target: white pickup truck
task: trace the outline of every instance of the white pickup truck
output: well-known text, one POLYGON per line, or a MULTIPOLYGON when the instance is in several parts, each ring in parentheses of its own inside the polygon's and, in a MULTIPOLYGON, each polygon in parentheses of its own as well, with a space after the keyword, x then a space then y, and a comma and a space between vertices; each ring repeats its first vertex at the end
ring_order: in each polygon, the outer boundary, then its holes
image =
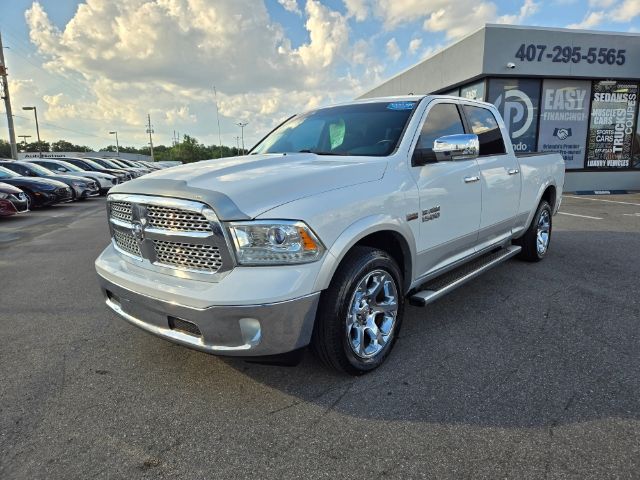
POLYGON ((95 262, 107 305, 131 324, 168 340, 212 354, 263 357, 297 351, 310 344, 325 364, 350 374, 362 374, 379 366, 389 354, 400 331, 406 299, 413 305, 426 305, 488 269, 516 255, 527 261, 541 261, 549 248, 553 216, 559 207, 564 180, 564 164, 560 154, 515 155, 503 122, 493 105, 454 97, 428 95, 371 99, 318 109, 291 118, 272 131, 245 156, 205 161, 155 172, 111 189, 107 205, 112 241, 95 262))

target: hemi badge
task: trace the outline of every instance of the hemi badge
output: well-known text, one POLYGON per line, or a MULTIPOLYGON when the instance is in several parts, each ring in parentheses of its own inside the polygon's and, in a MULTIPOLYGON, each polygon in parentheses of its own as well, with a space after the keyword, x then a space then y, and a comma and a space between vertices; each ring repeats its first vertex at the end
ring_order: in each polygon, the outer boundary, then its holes
POLYGON ((409 221, 416 220, 418 217, 418 212, 413 212, 415 213, 410 213, 406 215, 406 220, 409 221))

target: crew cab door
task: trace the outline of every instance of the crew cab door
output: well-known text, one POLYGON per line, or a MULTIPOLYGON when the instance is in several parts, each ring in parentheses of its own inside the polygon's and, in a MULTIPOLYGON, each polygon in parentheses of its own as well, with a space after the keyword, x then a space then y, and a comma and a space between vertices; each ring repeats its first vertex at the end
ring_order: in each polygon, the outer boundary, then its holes
POLYGON ((426 110, 419 136, 412 150, 411 169, 418 186, 420 211, 416 220, 420 225, 417 252, 416 277, 424 276, 474 252, 476 244, 481 212, 481 193, 479 168, 475 159, 436 161, 432 149, 435 140, 443 136, 464 133, 464 128, 458 105, 449 99, 430 103, 426 110))
POLYGON ((521 184, 520 166, 516 157, 512 150, 505 145, 504 134, 493 112, 489 109, 482 106, 469 103, 463 103, 462 107, 467 127, 467 132, 478 135, 480 146, 479 154, 477 161, 480 171, 482 196, 482 210, 481 214, 477 250, 499 242, 509 237, 511 233, 520 202, 521 184))

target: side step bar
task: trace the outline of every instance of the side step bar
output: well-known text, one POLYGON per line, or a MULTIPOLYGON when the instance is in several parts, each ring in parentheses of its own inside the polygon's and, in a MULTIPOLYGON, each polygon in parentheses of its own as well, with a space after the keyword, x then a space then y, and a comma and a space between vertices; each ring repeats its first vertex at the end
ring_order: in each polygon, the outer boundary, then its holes
POLYGON ((410 296, 409 301, 411 305, 423 307, 431 303, 467 282, 475 278, 486 271, 504 262, 517 254, 522 250, 520 246, 513 245, 482 256, 441 276, 436 278, 423 286, 423 290, 417 292, 410 296))

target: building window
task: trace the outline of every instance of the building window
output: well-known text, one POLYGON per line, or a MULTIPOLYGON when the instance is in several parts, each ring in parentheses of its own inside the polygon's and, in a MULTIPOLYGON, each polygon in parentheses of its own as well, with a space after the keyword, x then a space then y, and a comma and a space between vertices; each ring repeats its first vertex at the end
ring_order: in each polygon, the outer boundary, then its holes
POLYGON ((589 105, 591 94, 591 81, 545 79, 543 83, 538 143, 538 151, 560 153, 564 159, 566 169, 583 169, 585 164, 586 144, 588 131, 589 105))
POLYGON ((633 158, 632 156, 633 164, 633 168, 640 169, 640 115, 638 115, 635 133, 633 143, 633 158))
POLYGON ((638 85, 630 82, 600 81, 593 84, 592 93, 591 118, 589 129, 587 168, 627 168, 631 167, 632 148, 635 126, 638 91, 638 85))
POLYGON ((484 81, 480 81, 475 83, 464 86, 460 89, 460 96, 467 99, 483 101, 485 96, 485 86, 484 81))
POLYGON ((506 78, 492 78, 489 82, 489 88, 488 101, 494 104, 502 115, 510 135, 514 150, 518 152, 536 152, 537 129, 541 80, 506 78))
POLYGON ((490 110, 483 108, 464 104, 463 109, 472 132, 478 136, 480 145, 480 156, 505 154, 505 147, 501 131, 497 122, 493 114, 490 110))

